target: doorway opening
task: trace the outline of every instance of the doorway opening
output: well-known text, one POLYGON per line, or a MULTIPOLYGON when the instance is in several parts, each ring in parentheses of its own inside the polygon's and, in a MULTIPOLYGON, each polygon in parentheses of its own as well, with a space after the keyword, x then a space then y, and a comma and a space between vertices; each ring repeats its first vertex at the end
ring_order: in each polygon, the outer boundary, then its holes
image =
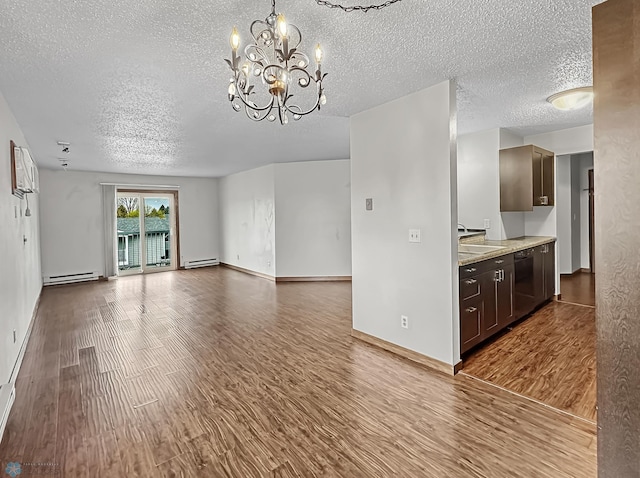
POLYGON ((593 221, 594 211, 593 153, 589 152, 558 157, 558 189, 566 187, 565 202, 558 201, 558 234, 559 256, 558 265, 560 276, 559 288, 560 292, 558 300, 584 306, 595 307, 595 270, 593 221), (562 170, 565 177, 563 183, 562 170))
POLYGON ((118 275, 126 275, 175 270, 178 264, 177 207, 177 191, 164 191, 160 192, 135 190, 118 190, 116 205, 117 234, 115 251, 117 255, 118 275))

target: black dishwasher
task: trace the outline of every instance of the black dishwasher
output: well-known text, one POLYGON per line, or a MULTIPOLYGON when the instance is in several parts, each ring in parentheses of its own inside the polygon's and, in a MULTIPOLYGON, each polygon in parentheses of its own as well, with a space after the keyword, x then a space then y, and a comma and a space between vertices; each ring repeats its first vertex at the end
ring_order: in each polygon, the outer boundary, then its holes
POLYGON ((516 319, 521 318, 533 311, 537 305, 537 301, 534 274, 534 249, 528 249, 514 253, 515 280, 514 306, 516 319))

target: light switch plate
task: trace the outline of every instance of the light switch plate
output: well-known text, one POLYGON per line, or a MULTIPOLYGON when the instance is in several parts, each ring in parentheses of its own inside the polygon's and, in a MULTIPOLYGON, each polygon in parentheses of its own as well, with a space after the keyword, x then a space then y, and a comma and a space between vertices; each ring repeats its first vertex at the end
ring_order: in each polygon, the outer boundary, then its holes
POLYGON ((367 211, 372 211, 373 209, 373 198, 366 198, 365 203, 365 207, 367 211))
POLYGON ((421 243, 421 230, 419 229, 410 229, 409 232, 409 242, 412 243, 421 243))

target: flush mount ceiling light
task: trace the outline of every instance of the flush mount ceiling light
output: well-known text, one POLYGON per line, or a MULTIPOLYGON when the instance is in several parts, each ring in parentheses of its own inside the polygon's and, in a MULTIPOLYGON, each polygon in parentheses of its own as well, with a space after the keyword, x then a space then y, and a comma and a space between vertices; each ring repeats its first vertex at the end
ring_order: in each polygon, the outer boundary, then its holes
MULTIPOLYGON (((253 42, 244 47, 244 55, 238 53, 240 38, 237 29, 233 27, 230 39, 232 59, 225 59, 232 72, 228 88, 228 98, 234 110, 238 112, 244 110, 248 117, 255 121, 267 120, 273 122, 277 119, 283 124, 287 124, 290 116, 297 120, 321 108, 327 102, 322 83, 326 76, 321 69, 323 53, 319 43, 314 50, 315 72, 311 69, 309 57, 298 49, 302 41, 302 34, 296 26, 287 23, 284 15, 276 12, 275 0, 271 0, 271 12, 264 21, 256 20, 249 26, 253 42)), ((324 0, 315 0, 318 5, 341 9, 345 12, 379 10, 402 0, 389 0, 382 4, 365 6, 345 6, 324 0)))
POLYGON ((302 34, 296 26, 287 23, 284 15, 276 13, 275 0, 271 0, 271 12, 265 20, 255 20, 249 28, 254 41, 244 48, 244 56, 236 54, 240 44, 240 38, 237 30, 234 26, 230 39, 231 49, 231 60, 225 60, 233 72, 228 89, 228 97, 233 109, 237 111, 244 109, 248 117, 255 121, 267 120, 272 122, 278 119, 282 125, 288 123, 290 114, 295 121, 316 110, 326 103, 322 82, 325 76, 321 70, 323 52, 319 44, 315 48, 316 71, 309 73, 310 61, 308 56, 298 49, 302 39, 302 34), (299 96, 306 96, 307 102, 303 107, 297 103, 299 96))
POLYGON ((551 96, 546 100, 550 103, 557 109, 564 111, 576 110, 585 106, 591 102, 593 98, 593 87, 582 87, 564 91, 551 96))

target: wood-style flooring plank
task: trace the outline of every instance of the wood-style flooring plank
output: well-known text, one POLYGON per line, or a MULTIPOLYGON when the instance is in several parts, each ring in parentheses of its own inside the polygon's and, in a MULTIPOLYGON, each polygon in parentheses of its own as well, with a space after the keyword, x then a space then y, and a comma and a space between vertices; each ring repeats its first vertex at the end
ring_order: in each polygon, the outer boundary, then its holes
MULTIPOLYGON (((123 476, 284 477, 484 477, 595 477, 595 426, 467 376, 446 377, 351 338, 351 288, 349 283, 274 283, 226 269, 212 268, 120 278, 116 281, 45 288, 24 363, 17 382, 17 397, 0 450, 0 461, 32 461, 53 454, 62 476, 123 476)), ((546 374, 548 382, 538 388, 551 397, 560 382, 552 365, 564 355, 555 351, 528 369, 546 374)), ((586 345, 578 340, 564 345, 589 369, 589 359, 577 352, 586 345)), ((565 393, 565 399, 581 407, 588 407, 589 395, 565 393)), ((581 328, 579 319, 563 323, 576 334, 581 328)), ((521 346, 541 346, 531 337, 521 337, 521 346)), ((498 354, 486 363, 499 364, 498 354)), ((553 334, 542 334, 551 343, 553 334)))
POLYGON ((118 476, 125 476, 120 458, 116 437, 114 431, 110 431, 103 434, 92 437, 86 440, 86 444, 89 467, 89 476, 93 478, 97 477, 112 478, 118 476))
POLYGON ((561 301, 588 306, 595 306, 595 274, 587 272, 578 272, 573 274, 560 276, 560 285, 561 301))
POLYGON ((139 426, 132 424, 127 424, 114 430, 120 459, 125 476, 142 477, 152 477, 157 476, 158 472, 155 464, 144 433, 139 426))

